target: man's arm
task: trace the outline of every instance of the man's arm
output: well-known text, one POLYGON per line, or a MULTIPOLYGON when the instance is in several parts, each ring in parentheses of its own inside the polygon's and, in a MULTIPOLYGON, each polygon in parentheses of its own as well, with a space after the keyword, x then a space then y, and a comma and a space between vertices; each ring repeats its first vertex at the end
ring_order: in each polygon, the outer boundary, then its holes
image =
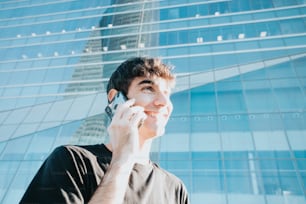
POLYGON ((110 137, 110 147, 112 151, 112 159, 110 165, 100 183, 97 189, 91 199, 89 203, 92 204, 96 204, 100 203, 107 204, 118 204, 123 202, 125 193, 128 185, 129 178, 137 157, 139 153, 139 133, 138 127, 139 121, 145 118, 146 116, 143 112, 143 108, 138 106, 130 107, 134 104, 135 100, 134 99, 126 102, 126 103, 119 105, 110 125, 108 128, 108 130, 110 137))
POLYGON ((134 163, 130 161, 127 161, 129 162, 119 164, 115 162, 110 164, 110 165, 107 171, 97 189, 91 199, 89 203, 90 204, 96 204, 100 203, 107 204, 118 204, 123 202, 124 197, 128 183, 129 177, 131 173, 134 163))

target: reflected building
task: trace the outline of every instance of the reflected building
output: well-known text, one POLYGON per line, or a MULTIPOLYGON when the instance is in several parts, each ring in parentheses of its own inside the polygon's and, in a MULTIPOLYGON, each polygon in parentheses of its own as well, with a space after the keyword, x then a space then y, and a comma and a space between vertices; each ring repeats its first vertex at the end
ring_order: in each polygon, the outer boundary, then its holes
MULTIPOLYGON (((142 55, 156 55, 158 52, 146 51, 146 48, 154 47, 158 45, 159 41, 159 35, 150 31, 158 30, 157 29, 158 24, 151 23, 159 20, 159 12, 155 9, 151 9, 158 6, 158 1, 132 0, 124 1, 126 0, 112 0, 112 5, 117 5, 116 7, 107 9, 106 14, 112 13, 112 15, 107 15, 101 19, 100 23, 102 40, 102 50, 111 53, 103 55, 103 61, 121 61, 130 57, 142 55), (130 3, 130 6, 119 6, 121 5, 125 5, 130 3), (119 53, 118 50, 122 50, 119 53), (126 50, 130 50, 127 53, 126 50)), ((118 64, 107 64, 104 68, 104 76, 109 77, 118 64)))
MULTIPOLYGON (((93 31, 91 31, 90 38, 87 43, 83 51, 84 55, 80 57, 80 62, 75 68, 71 80, 76 82, 68 85, 65 91, 68 93, 89 92, 93 92, 93 93, 105 90, 105 81, 102 80, 103 76, 103 68, 101 55, 100 53, 102 49, 101 38, 100 30, 93 26, 93 31)), ((68 143, 77 144, 96 144, 106 142, 107 137, 106 130, 107 119, 106 114, 102 113, 85 119, 80 126, 73 135, 68 143)), ((69 95, 64 98, 75 97, 69 95)), ((104 108, 101 103, 101 110, 105 109, 104 108)))
POLYGON ((94 92, 101 91, 105 90, 103 81, 101 80, 103 76, 103 70, 101 54, 100 53, 102 48, 100 31, 93 26, 93 32, 92 30, 88 41, 86 44, 83 51, 83 56, 81 56, 79 62, 74 69, 71 80, 77 82, 72 84, 68 84, 68 85, 65 91, 69 93, 74 92, 94 92), (83 80, 87 83, 82 83, 83 80), (86 81, 90 80, 90 82, 86 81))
MULTIPOLYGON (((139 48, 158 46, 158 36, 150 33, 146 34, 142 34, 152 30, 151 25, 147 26, 145 24, 149 22, 153 22, 160 18, 156 10, 144 11, 137 8, 144 8, 148 1, 138 0, 132 0, 128 1, 122 0, 112 0, 112 5, 118 5, 118 8, 112 8, 106 9, 105 16, 101 18, 98 29, 94 26, 89 40, 84 49, 84 55, 80 59, 80 65, 76 67, 72 76, 72 81, 86 81, 86 83, 79 83, 69 84, 67 87, 66 92, 91 92, 104 91, 106 88, 106 80, 100 80, 103 78, 109 78, 112 72, 117 68, 118 64, 103 64, 100 62, 117 61, 122 61, 130 57, 139 56, 139 48), (124 7, 121 8, 120 4, 125 4, 127 3, 134 3, 136 11, 132 12, 124 7), (123 55, 121 53, 116 53, 116 50, 125 50, 128 49, 135 49, 136 51, 127 53, 123 55), (129 36, 112 37, 114 36, 129 33, 129 36), (114 27, 121 27, 120 32, 111 28, 114 27), (109 53, 101 56, 100 52, 109 53), (130 25, 134 25, 136 27, 131 29, 130 25), (110 13, 115 13, 111 15, 106 15, 110 13), (88 79, 93 82, 88 83, 88 79)), ((107 141, 106 127, 108 122, 108 117, 103 113, 92 117, 86 118, 81 126, 75 133, 72 138, 71 143, 82 144, 95 144, 107 141)), ((102 111, 105 108, 101 106, 102 111)), ((156 6, 156 3, 152 4, 156 6)))

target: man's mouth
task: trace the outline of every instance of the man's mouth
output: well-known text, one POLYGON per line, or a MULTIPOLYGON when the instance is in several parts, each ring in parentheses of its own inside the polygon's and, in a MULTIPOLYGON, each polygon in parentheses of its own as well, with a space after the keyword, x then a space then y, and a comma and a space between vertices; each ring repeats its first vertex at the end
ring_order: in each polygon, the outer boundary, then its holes
POLYGON ((150 117, 156 117, 158 114, 156 112, 146 111, 145 110, 145 114, 150 117))
POLYGON ((157 112, 149 111, 145 111, 145 114, 150 117, 154 117, 155 118, 159 116, 167 117, 169 115, 167 113, 157 112))

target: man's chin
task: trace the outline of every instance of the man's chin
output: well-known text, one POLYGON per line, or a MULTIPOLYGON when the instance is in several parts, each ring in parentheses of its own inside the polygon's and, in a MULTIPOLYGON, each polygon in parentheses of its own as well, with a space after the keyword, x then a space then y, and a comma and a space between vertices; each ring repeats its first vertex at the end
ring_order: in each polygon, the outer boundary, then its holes
POLYGON ((163 129, 161 129, 157 131, 156 132, 156 137, 160 137, 160 136, 164 135, 165 131, 164 127, 163 129))
POLYGON ((164 135, 165 131, 165 128, 161 128, 163 129, 160 129, 152 131, 147 132, 147 134, 146 134, 148 138, 153 138, 151 139, 159 137, 163 135, 164 135))

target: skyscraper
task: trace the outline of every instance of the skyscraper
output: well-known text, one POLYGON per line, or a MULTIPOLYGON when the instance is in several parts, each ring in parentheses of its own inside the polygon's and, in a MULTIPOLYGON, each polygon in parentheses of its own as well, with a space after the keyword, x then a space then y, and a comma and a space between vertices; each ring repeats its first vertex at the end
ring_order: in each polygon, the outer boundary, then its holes
POLYGON ((106 140, 104 109, 106 104, 105 85, 112 70, 126 58, 137 55, 147 55, 160 56, 165 61, 174 65, 177 76, 177 85, 172 96, 174 110, 166 131, 166 135, 155 142, 152 154, 154 161, 183 179, 190 193, 192 203, 228 204, 241 203, 264 204, 305 204, 306 182, 306 135, 305 131, 306 79, 306 51, 305 0, 212 0, 208 1, 196 0, 157 1, 151 0, 83 1, 79 0, 57 1, 53 0, 43 1, 31 0, 26 1, 4 1, 0 3, 0 194, 0 203, 17 203, 42 162, 56 146, 69 143, 78 144, 100 143, 106 140))

